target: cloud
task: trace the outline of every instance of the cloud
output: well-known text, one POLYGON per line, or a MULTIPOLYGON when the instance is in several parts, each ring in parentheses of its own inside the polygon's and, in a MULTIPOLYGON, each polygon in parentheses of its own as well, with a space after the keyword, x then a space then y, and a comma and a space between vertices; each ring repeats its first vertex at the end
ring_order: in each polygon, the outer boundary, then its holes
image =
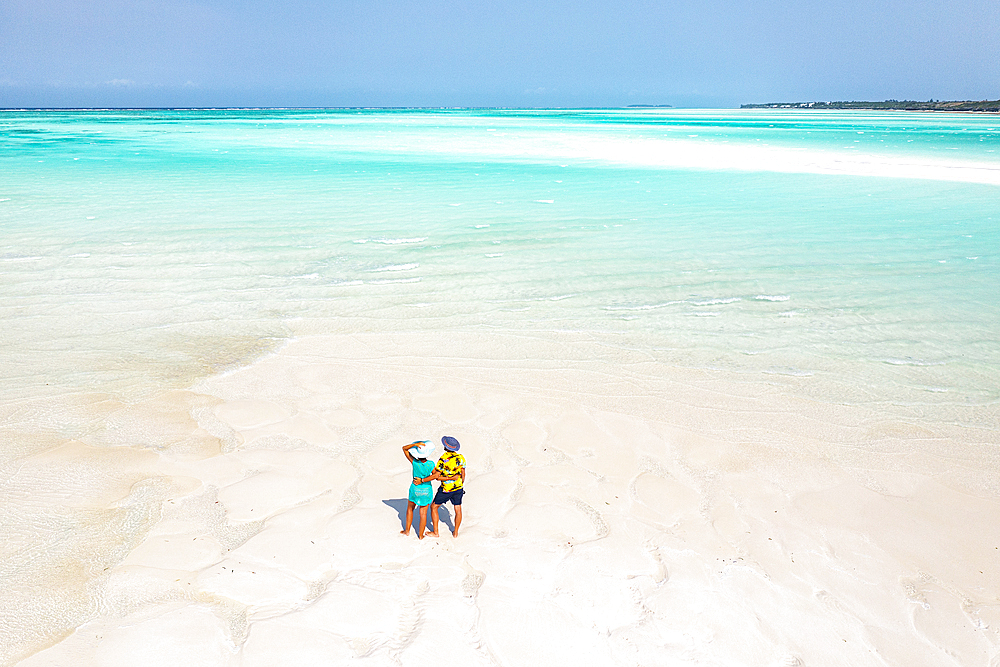
POLYGON ((105 82, 106 85, 114 87, 133 87, 137 84, 135 81, 128 79, 113 79, 105 82))

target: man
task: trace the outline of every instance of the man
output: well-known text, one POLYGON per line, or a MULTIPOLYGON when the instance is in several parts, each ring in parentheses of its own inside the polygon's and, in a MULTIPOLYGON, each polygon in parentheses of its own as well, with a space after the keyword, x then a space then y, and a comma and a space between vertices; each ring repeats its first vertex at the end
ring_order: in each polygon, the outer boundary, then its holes
MULTIPOLYGON (((453 536, 457 537, 462 520, 462 502, 464 491, 465 468, 466 464, 463 455, 459 454, 460 444, 458 440, 450 436, 443 436, 442 441, 445 451, 438 461, 432 474, 421 479, 421 482, 437 479, 441 484, 432 502, 430 529, 426 535, 438 537, 437 526, 439 509, 442 504, 451 501, 455 512, 453 536)), ((418 483, 415 478, 413 483, 418 483)))

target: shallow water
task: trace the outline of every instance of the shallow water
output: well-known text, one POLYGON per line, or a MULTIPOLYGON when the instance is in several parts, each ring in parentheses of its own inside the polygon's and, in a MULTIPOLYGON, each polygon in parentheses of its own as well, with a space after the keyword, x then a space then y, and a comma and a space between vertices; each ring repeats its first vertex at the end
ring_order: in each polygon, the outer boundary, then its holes
POLYGON ((870 401, 962 405, 991 403, 997 399, 999 246, 1000 122, 989 116, 886 113, 802 113, 743 111, 340 111, 177 111, 7 112, 0 118, 3 144, 0 214, 5 362, 0 369, 4 398, 24 398, 72 387, 127 392, 180 383, 270 350, 283 339, 302 332, 431 329, 571 330, 621 333, 620 345, 651 350, 665 363, 752 373, 810 375, 809 393, 840 402, 840 383, 862 384, 870 401), (928 178, 904 178, 916 164, 928 178))

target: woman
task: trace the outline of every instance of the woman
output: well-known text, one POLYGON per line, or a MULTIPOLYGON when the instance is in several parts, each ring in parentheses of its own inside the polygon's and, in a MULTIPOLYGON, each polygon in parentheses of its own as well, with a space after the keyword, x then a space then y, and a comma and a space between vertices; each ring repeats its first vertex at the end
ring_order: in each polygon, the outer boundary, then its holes
POLYGON ((406 522, 401 534, 407 535, 413 520, 414 508, 419 506, 419 526, 417 535, 419 539, 423 539, 426 525, 428 507, 433 497, 433 488, 430 482, 419 484, 415 483, 420 479, 430 475, 434 470, 435 462, 429 458, 435 449, 435 445, 426 441, 416 441, 402 447, 406 459, 412 463, 412 481, 409 489, 406 522))

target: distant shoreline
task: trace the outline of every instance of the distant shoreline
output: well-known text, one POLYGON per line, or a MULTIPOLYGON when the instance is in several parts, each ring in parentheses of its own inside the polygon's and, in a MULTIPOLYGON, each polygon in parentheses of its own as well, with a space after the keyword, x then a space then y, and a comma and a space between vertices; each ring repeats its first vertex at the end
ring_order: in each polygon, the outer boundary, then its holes
POLYGON ((924 102, 905 100, 888 100, 881 102, 857 101, 773 103, 757 104, 741 104, 740 109, 828 109, 847 110, 851 109, 866 110, 942 111, 952 111, 994 113, 1000 112, 1000 100, 992 101, 936 101, 932 100, 924 102))

